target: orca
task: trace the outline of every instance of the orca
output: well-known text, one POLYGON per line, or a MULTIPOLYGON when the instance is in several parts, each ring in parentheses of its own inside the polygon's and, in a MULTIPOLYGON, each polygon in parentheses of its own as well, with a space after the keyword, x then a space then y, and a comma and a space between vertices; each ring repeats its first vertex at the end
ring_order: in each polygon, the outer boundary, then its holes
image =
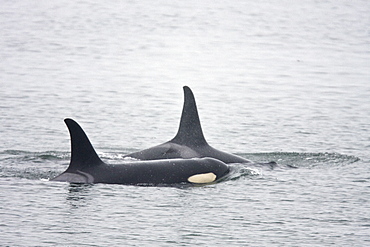
POLYGON ((193 184, 206 184, 215 182, 229 173, 229 168, 224 162, 211 158, 179 159, 152 160, 150 161, 131 161, 121 164, 107 164, 100 159, 84 131, 77 122, 68 118, 64 120, 69 130, 71 141, 71 157, 69 166, 66 171, 50 180, 53 181, 60 181, 74 183, 103 183, 112 184, 145 185, 178 184, 184 183, 193 184))
POLYGON ((172 159, 175 158, 196 158, 211 157, 219 160, 225 163, 252 163, 251 161, 242 157, 215 149, 209 145, 204 137, 198 113, 194 95, 190 88, 186 86, 183 87, 184 95, 184 103, 179 128, 175 137, 171 140, 159 145, 146 149, 128 154, 124 156, 142 160, 172 159))

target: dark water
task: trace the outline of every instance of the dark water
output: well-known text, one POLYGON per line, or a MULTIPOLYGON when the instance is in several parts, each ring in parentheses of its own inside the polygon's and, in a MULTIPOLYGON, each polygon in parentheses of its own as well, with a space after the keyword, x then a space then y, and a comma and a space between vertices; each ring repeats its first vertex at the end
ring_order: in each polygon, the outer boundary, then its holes
POLYGON ((108 4, 89 1, 55 1, 51 2, 29 1, 3 1, 0 13, 0 184, 0 246, 261 246, 366 246, 370 244, 370 137, 369 133, 370 87, 370 3, 366 1, 290 1, 230 2, 216 1, 158 2, 113 1, 108 4), (232 164, 232 173, 222 182, 205 186, 146 187, 113 185, 72 185, 47 181, 66 169, 69 161, 69 135, 62 118, 72 117, 82 125, 103 160, 110 163, 119 163, 124 154, 162 143, 176 135, 183 101, 181 87, 189 85, 195 93, 205 136, 212 146, 260 162, 276 161, 279 165, 275 170, 264 167, 232 164))

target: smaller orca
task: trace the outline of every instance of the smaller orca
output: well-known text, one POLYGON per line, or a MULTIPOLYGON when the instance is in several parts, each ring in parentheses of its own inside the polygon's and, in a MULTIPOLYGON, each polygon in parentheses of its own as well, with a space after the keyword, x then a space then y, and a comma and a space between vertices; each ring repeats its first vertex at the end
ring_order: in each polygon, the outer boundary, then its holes
POLYGON ((200 121, 194 96, 190 88, 186 86, 183 87, 184 93, 184 104, 178 131, 175 137, 171 140, 159 145, 140 151, 128 154, 125 156, 142 160, 168 159, 179 158, 194 158, 211 157, 219 160, 225 163, 251 163, 251 161, 242 157, 215 149, 208 144, 204 137, 200 121))
POLYGON ((151 160, 153 161, 132 161, 119 165, 107 164, 102 161, 98 156, 87 136, 78 123, 71 119, 64 119, 70 133, 71 143, 71 158, 69 166, 65 172, 52 179, 52 181, 60 181, 74 183, 99 183, 116 184, 139 185, 179 184, 180 183, 201 184, 212 183, 229 173, 229 167, 224 163, 218 160, 211 158, 181 159, 151 160))

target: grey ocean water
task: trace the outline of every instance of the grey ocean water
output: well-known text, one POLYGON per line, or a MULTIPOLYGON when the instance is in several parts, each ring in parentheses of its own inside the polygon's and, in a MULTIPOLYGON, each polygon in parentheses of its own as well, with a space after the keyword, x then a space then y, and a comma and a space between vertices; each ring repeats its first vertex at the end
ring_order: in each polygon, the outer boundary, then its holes
POLYGON ((0 10, 0 236, 0 246, 366 246, 370 245, 370 22, 370 2, 366 0, 344 1, 111 1, 3 1, 0 10), (165 142, 175 135, 179 122, 183 99, 182 88, 186 84, 194 90, 205 135, 211 146, 257 161, 276 161, 281 165, 276 169, 233 164, 234 173, 224 182, 200 187, 144 187, 100 184, 81 186, 47 181, 67 168, 69 160, 69 134, 63 122, 64 117, 72 117, 82 125, 99 154, 105 161, 119 163, 124 154, 165 142))

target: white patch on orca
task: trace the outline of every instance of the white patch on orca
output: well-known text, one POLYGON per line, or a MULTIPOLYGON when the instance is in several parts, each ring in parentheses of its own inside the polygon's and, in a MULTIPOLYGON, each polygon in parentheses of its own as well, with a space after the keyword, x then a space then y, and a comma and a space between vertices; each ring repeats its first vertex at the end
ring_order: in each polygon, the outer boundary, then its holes
POLYGON ((83 172, 79 170, 77 170, 77 172, 83 175, 83 177, 84 175, 86 179, 85 183, 94 183, 94 177, 91 175, 87 173, 83 172))
POLYGON ((188 180, 189 182, 194 183, 210 183, 215 181, 217 176, 213 173, 211 172, 209 173, 197 174, 189 177, 188 180))
POLYGON ((58 181, 74 183, 87 183, 87 179, 88 180, 84 175, 73 173, 65 172, 58 176, 53 179, 53 181, 58 181))
POLYGON ((190 158, 199 157, 199 154, 195 151, 190 148, 186 147, 182 147, 182 150, 180 151, 181 157, 186 158, 190 158))

